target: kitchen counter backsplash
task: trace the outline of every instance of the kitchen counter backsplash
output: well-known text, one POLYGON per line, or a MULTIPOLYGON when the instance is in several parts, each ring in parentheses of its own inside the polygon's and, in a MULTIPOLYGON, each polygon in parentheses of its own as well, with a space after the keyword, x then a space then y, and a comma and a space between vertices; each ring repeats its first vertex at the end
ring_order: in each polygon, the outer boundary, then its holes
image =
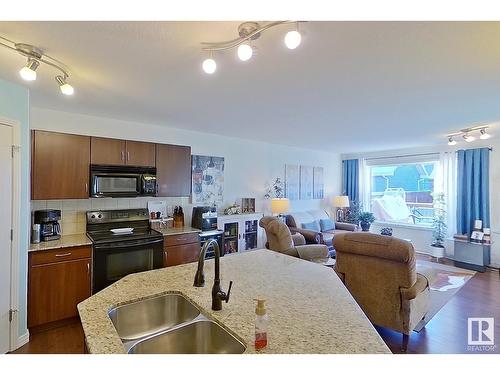
POLYGON ((168 205, 174 206, 179 205, 183 207, 185 217, 185 225, 189 226, 191 223, 191 212, 192 208, 189 197, 141 197, 137 198, 101 198, 79 199, 57 200, 31 200, 32 223, 33 221, 33 211, 44 209, 57 209, 61 210, 61 232, 65 235, 81 234, 86 232, 86 211, 95 210, 108 210, 119 209, 142 208, 147 208, 147 201, 166 201, 168 205))

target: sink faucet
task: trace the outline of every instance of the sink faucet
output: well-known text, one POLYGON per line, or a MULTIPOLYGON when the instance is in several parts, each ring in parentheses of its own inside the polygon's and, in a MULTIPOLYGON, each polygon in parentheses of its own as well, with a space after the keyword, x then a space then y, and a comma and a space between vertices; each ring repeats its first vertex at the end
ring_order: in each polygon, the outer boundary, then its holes
POLYGON ((228 302, 230 297, 230 293, 233 281, 230 281, 228 291, 226 294, 221 288, 220 285, 220 249, 218 244, 216 240, 212 239, 207 241, 206 241, 200 252, 197 269, 194 282, 194 287, 203 287, 205 283, 205 279, 203 270, 204 268, 204 261, 206 252, 212 245, 215 253, 215 271, 214 284, 212 290, 212 310, 218 311, 222 309, 222 301, 228 302))

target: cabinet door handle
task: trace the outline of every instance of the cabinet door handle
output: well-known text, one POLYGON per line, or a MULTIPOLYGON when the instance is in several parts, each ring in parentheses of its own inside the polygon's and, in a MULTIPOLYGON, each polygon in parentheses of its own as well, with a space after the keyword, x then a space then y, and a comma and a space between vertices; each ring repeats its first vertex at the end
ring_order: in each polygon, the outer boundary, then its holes
POLYGON ((127 161, 131 160, 130 159, 130 153, 131 152, 127 151, 127 161))
POLYGON ((121 151, 121 160, 124 161, 125 160, 124 151, 121 151))
POLYGON ((90 264, 88 261, 87 266, 87 273, 90 274, 90 264))
POLYGON ((85 192, 88 193, 88 183, 85 183, 85 192))
POLYGON ((57 254, 54 255, 57 257, 64 257, 69 256, 73 253, 69 252, 71 253, 57 254))

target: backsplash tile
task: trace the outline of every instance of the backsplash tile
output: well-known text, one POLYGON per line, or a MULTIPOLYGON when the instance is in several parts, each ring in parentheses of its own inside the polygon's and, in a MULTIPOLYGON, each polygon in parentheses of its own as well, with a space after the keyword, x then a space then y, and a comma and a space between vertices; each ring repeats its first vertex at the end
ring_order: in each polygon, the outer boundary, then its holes
POLYGON ((147 208, 147 201, 166 201, 168 206, 182 205, 185 213, 185 221, 186 225, 190 225, 191 212, 192 208, 189 197, 166 197, 150 198, 138 197, 136 198, 97 198, 83 199, 61 200, 35 200, 31 201, 32 223, 33 221, 33 211, 45 209, 56 209, 61 210, 61 218, 60 222, 62 234, 67 235, 85 233, 86 229, 86 211, 95 210, 103 210, 124 209, 147 208))

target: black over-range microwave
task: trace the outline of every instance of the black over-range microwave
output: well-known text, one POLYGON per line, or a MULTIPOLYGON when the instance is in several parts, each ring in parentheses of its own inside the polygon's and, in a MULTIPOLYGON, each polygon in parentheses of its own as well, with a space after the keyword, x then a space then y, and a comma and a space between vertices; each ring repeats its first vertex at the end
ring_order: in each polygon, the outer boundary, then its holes
POLYGON ((90 197, 126 197, 149 196, 155 196, 157 191, 156 168, 152 167, 113 166, 103 165, 90 165, 90 197))

